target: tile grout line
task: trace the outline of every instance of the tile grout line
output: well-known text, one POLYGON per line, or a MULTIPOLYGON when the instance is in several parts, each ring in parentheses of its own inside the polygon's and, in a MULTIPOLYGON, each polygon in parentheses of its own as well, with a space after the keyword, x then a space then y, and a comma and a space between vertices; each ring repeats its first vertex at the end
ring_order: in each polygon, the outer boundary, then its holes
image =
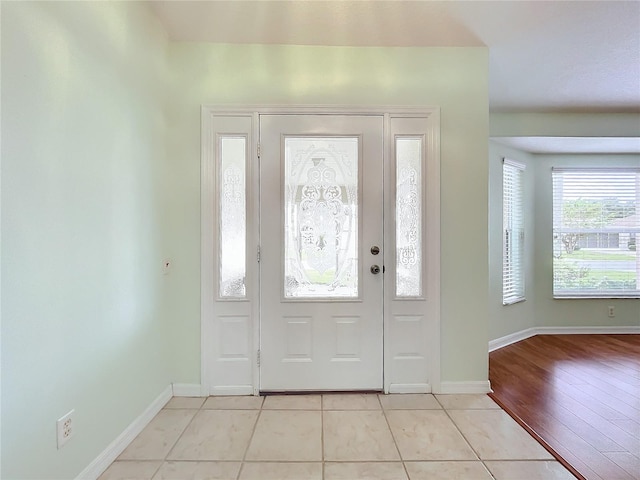
MULTIPOLYGON (((206 400, 204 400, 201 405, 198 409, 185 409, 188 410, 197 410, 194 415, 185 427, 176 440, 174 444, 164 457, 164 458, 159 460, 160 464, 151 476, 151 480, 153 480, 162 468, 167 461, 167 458, 184 433, 192 422, 199 411, 204 404, 206 400)), ((181 409, 173 409, 166 406, 171 400, 171 398, 168 403, 160 410, 183 410, 181 409)), ((177 397, 172 397, 172 399, 177 397)))
POLYGON ((377 397, 379 403, 382 411, 382 413, 392 438, 401 463, 407 479, 410 479, 409 474, 403 457, 401 453, 394 434, 389 422, 389 420, 386 414, 387 413, 382 404, 379 393, 377 397))
MULTIPOLYGON (((196 417, 200 411, 200 409, 196 409, 196 413, 192 417, 175 441, 169 450, 165 455, 162 461, 165 463, 170 460, 167 459, 171 454, 180 440, 181 440, 184 434, 194 421, 196 417)), ((181 409, 184 410, 189 410, 193 411, 194 409, 181 409)), ((179 408, 175 410, 180 410, 179 408)))
MULTIPOLYGON (((476 456, 478 461, 480 461, 487 472, 494 480, 496 478, 486 465, 485 460, 481 458, 479 454, 476 450, 471 443, 463 433, 457 424, 451 416, 448 409, 444 408, 440 402, 438 401, 436 396, 436 399, 451 422, 467 444, 476 456)), ((496 409, 476 409, 487 411, 496 409)), ((472 410, 470 409, 456 409, 465 411, 472 410)), ((455 408, 451 410, 456 410, 455 408)))
POLYGON ((263 411, 263 407, 265 402, 265 398, 263 398, 260 405, 260 409, 258 409, 258 413, 248 442, 243 457, 241 461, 240 468, 237 475, 236 480, 239 480, 243 470, 248 452, 253 440, 257 427, 260 418, 263 411))
MULTIPOLYGON (((205 397, 197 411, 185 428, 165 457, 158 469, 150 479, 153 480, 163 466, 168 462, 167 458, 175 447, 183 435, 199 413, 203 410, 203 407, 206 402, 208 397, 205 397)), ((172 397, 175 398, 177 397, 172 397)))
POLYGON ((154 472, 152 476, 150 478, 153 480, 162 468, 166 462, 164 459, 163 461, 161 461, 159 466, 158 467, 154 472))
POLYGON ((325 463, 324 440, 324 395, 320 395, 321 405, 320 404, 321 411, 321 476, 322 480, 324 480, 325 476, 325 463))
POLYGON ((481 458, 479 454, 466 437, 460 429, 449 413, 449 410, 496 410, 494 409, 457 409, 453 408, 451 409, 447 409, 438 398, 437 395, 433 395, 436 400, 440 405, 447 416, 458 431, 462 437, 469 446, 483 466, 491 478, 495 480, 496 478, 490 470, 483 459, 481 458))
MULTIPOLYGON (((189 427, 193 422, 202 409, 208 397, 206 397, 198 409, 185 409, 188 410, 196 410, 196 412, 191 419, 187 424, 176 440, 165 456, 162 460, 161 467, 154 473, 154 477, 163 465, 169 461, 168 458, 171 453, 189 427)), ((180 408, 175 410, 181 410, 180 408)), ((175 396, 171 398, 176 398, 175 396)), ((166 406, 163 408, 166 409, 166 406)), ((152 479, 153 480, 153 476, 152 479)))

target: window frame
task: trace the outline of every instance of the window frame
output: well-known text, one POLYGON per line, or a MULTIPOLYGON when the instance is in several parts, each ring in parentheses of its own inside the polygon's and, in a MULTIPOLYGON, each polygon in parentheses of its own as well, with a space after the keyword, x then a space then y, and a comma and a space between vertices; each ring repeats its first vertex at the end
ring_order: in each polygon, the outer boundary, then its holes
MULTIPOLYGON (((564 225, 558 223, 558 216, 562 217, 565 203, 563 198, 561 206, 557 206, 558 198, 563 192, 565 188, 564 181, 560 192, 557 185, 559 176, 563 174, 572 174, 585 175, 591 173, 597 173, 623 175, 627 174, 636 176, 635 180, 631 179, 631 183, 636 185, 624 191, 627 195, 631 192, 635 193, 635 215, 640 214, 640 167, 624 167, 601 168, 595 167, 553 167, 551 176, 552 186, 552 291, 553 299, 618 299, 622 298, 635 299, 640 298, 640 282, 636 281, 636 290, 614 289, 558 289, 556 280, 557 262, 564 251, 560 235, 570 230, 564 225)), ((608 225, 592 226, 577 226, 573 229, 581 235, 587 234, 606 235, 634 234, 636 239, 640 236, 640 225, 627 227, 620 226, 617 230, 608 225)), ((597 270, 606 271, 606 267, 609 260, 596 260, 606 263, 597 266, 597 270)), ((600 192, 603 199, 607 197, 608 190, 604 189, 600 192)), ((639 268, 636 252, 636 279, 639 268)), ((614 187, 610 187, 611 191, 614 192, 614 187)))

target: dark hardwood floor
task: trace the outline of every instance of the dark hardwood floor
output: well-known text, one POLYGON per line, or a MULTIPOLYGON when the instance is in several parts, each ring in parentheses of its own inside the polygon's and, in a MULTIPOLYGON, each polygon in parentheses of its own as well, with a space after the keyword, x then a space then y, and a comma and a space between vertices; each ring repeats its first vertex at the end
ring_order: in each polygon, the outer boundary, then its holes
POLYGON ((640 480, 640 335, 538 335, 489 353, 489 376, 494 393, 489 395, 523 425, 580 478, 591 480, 640 480))

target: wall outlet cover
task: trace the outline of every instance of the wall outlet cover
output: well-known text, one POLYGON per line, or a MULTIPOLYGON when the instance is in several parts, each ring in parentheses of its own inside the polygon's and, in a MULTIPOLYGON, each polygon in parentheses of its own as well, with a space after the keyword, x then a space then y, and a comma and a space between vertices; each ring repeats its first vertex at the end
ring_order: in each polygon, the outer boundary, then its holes
POLYGON ((57 420, 57 448, 59 449, 63 447, 73 436, 75 432, 74 414, 75 410, 72 410, 57 420))

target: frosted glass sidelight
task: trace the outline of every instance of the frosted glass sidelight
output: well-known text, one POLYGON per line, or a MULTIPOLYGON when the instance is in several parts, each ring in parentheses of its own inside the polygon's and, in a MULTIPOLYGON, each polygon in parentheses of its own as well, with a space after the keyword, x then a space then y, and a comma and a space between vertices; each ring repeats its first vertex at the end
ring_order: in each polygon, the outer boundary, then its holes
POLYGON ((396 165, 396 296, 401 297, 417 297, 422 295, 422 142, 422 137, 397 137, 395 141, 396 165))
POLYGON ((285 142, 284 195, 285 222, 284 227, 284 286, 285 298, 354 298, 358 296, 358 150, 358 137, 336 137, 314 138, 286 137, 285 142))
POLYGON ((246 137, 238 137, 224 136, 220 138, 219 169, 219 253, 219 297, 224 298, 242 298, 246 297, 245 277, 246 271, 246 137))

